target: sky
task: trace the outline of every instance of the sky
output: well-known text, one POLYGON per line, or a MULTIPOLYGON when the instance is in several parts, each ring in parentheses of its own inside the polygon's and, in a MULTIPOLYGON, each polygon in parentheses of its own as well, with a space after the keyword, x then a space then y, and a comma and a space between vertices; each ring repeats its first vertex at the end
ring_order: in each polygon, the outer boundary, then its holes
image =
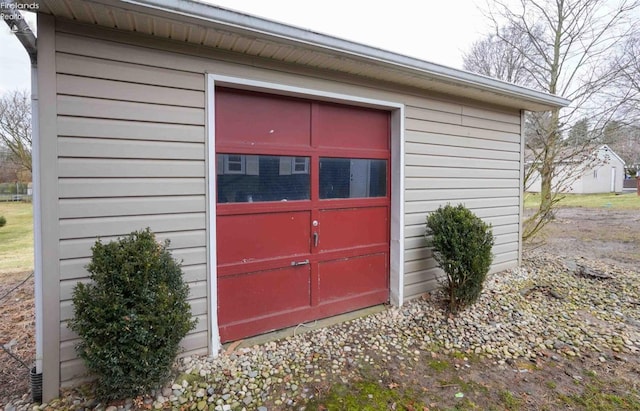
MULTIPOLYGON (((491 30, 478 5, 485 4, 484 0, 391 0, 326 0, 314 2, 299 0, 209 0, 206 2, 230 9, 349 40, 455 68, 462 68, 462 56, 474 41, 480 38, 491 30)), ((11 89, 30 89, 30 66, 27 54, 5 23, 0 22, 0 95, 11 89)), ((35 19, 32 13, 26 13, 31 28, 35 27, 35 19)))

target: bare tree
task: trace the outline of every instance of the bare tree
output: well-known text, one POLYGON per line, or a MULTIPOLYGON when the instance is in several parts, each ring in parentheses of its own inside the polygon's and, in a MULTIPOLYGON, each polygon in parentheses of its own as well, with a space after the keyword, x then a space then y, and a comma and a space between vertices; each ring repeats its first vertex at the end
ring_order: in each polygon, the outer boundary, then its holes
POLYGON ((16 183, 19 179, 19 175, 20 167, 13 162, 11 158, 11 155, 7 149, 0 144, 0 183, 16 183))
MULTIPOLYGON (((493 58, 499 60, 505 49, 510 51, 506 61, 522 65, 527 77, 499 77, 504 80, 511 81, 572 100, 571 106, 566 109, 528 115, 525 127, 527 148, 531 166, 527 169, 530 174, 539 173, 541 181, 541 202, 534 214, 525 221, 523 235, 525 240, 534 236, 553 216, 554 208, 562 197, 563 177, 572 174, 566 169, 572 164, 583 164, 580 159, 589 158, 599 135, 597 131, 569 148, 565 139, 568 131, 580 118, 589 117, 592 130, 600 130, 613 116, 620 104, 601 104, 606 95, 606 87, 619 75, 619 71, 611 70, 612 53, 618 50, 615 45, 629 37, 632 31, 634 14, 639 6, 638 0, 622 0, 614 6, 609 2, 598 0, 520 0, 509 3, 497 0, 487 3, 487 15, 491 20, 496 32, 490 37, 502 44, 489 51, 498 55, 493 58), (515 52, 520 58, 510 57, 515 52)), ((465 68, 485 74, 496 75, 518 71, 498 69, 489 74, 483 66, 465 62, 465 68)))
POLYGON ((620 76, 616 77, 615 81, 611 83, 609 88, 611 100, 617 101, 620 100, 624 101, 623 109, 619 120, 627 124, 636 123, 640 122, 640 27, 636 27, 636 31, 627 40, 623 45, 621 56, 612 64, 611 70, 620 72, 620 76))
POLYGON ((11 160, 26 170, 31 172, 32 168, 31 151, 32 144, 31 125, 31 103, 29 93, 23 90, 16 90, 5 94, 0 100, 0 143, 6 147, 11 155, 11 160))
POLYGON ((531 70, 535 69, 537 64, 531 64, 536 52, 532 44, 527 37, 523 37, 516 26, 507 26, 497 28, 499 34, 492 34, 473 43, 470 50, 463 55, 463 69, 519 85, 532 85, 532 79, 531 70), (517 44, 518 48, 511 45, 517 44))

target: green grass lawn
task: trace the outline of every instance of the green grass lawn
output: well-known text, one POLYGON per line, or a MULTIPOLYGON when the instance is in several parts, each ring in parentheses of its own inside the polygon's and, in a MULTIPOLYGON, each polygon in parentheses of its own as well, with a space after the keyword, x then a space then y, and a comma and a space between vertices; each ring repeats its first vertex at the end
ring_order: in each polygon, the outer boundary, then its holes
POLYGON ((4 274, 28 271, 33 269, 33 215, 31 203, 11 202, 0 202, 0 215, 5 217, 7 221, 5 226, 0 228, 0 276, 4 274))
MULTIPOLYGON (((613 193, 595 194, 565 194, 563 199, 559 202, 559 207, 573 207, 596 208, 607 208, 625 210, 640 209, 640 197, 634 191, 633 193, 617 194, 613 193)), ((537 193, 526 193, 524 204, 525 208, 531 208, 538 207, 540 202, 540 195, 537 193)))

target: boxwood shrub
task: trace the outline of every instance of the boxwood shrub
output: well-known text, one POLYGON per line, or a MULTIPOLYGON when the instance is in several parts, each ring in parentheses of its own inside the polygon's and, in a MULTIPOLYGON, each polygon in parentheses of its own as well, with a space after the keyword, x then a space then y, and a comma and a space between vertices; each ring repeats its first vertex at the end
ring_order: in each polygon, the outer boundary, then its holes
POLYGON ((489 270, 492 260, 492 248, 494 241, 491 226, 485 223, 461 204, 457 206, 446 205, 429 214, 426 223, 427 227, 426 234, 427 242, 433 249, 433 254, 438 266, 444 271, 446 279, 443 283, 443 290, 448 300, 448 308, 450 312, 455 312, 475 302, 481 293, 484 281, 489 270))
POLYGON ((188 287, 183 280, 180 264, 175 261, 167 250, 169 242, 162 244, 157 242, 153 233, 148 228, 106 244, 98 240, 92 248, 92 259, 87 268, 90 274, 91 283, 79 283, 74 287, 73 298, 75 314, 69 326, 82 338, 76 349, 89 370, 97 377, 96 394, 100 399, 111 400, 137 396, 156 388, 170 377, 172 365, 179 351, 181 341, 189 331, 195 327, 187 301, 188 287))

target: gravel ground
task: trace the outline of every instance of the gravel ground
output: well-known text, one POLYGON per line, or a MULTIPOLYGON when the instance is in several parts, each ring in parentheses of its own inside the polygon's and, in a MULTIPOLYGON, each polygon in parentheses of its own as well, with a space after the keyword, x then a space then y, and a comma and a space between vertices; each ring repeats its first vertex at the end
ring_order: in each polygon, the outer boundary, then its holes
MULTIPOLYGON (((130 400, 108 406, 107 411, 135 409, 254 410, 264 411, 285 408, 301 409, 307 400, 318 393, 313 387, 340 380, 346 382, 364 367, 382 368, 396 362, 418 363, 436 352, 453 353, 480 357, 500 365, 519 359, 534 361, 541 357, 572 358, 594 353, 602 363, 640 352, 640 273, 630 269, 585 259, 565 260, 541 251, 530 251, 522 267, 494 275, 488 279, 481 297, 475 306, 454 317, 447 315, 437 293, 412 301, 399 308, 390 308, 382 312, 345 323, 253 347, 222 354, 216 358, 188 357, 178 361, 179 374, 172 382, 149 397, 130 400), (576 275, 579 265, 601 274, 598 278, 576 275)), ((29 404, 26 398, 6 405, 4 410, 51 409, 92 409, 103 405, 76 390, 40 407, 29 404)))

